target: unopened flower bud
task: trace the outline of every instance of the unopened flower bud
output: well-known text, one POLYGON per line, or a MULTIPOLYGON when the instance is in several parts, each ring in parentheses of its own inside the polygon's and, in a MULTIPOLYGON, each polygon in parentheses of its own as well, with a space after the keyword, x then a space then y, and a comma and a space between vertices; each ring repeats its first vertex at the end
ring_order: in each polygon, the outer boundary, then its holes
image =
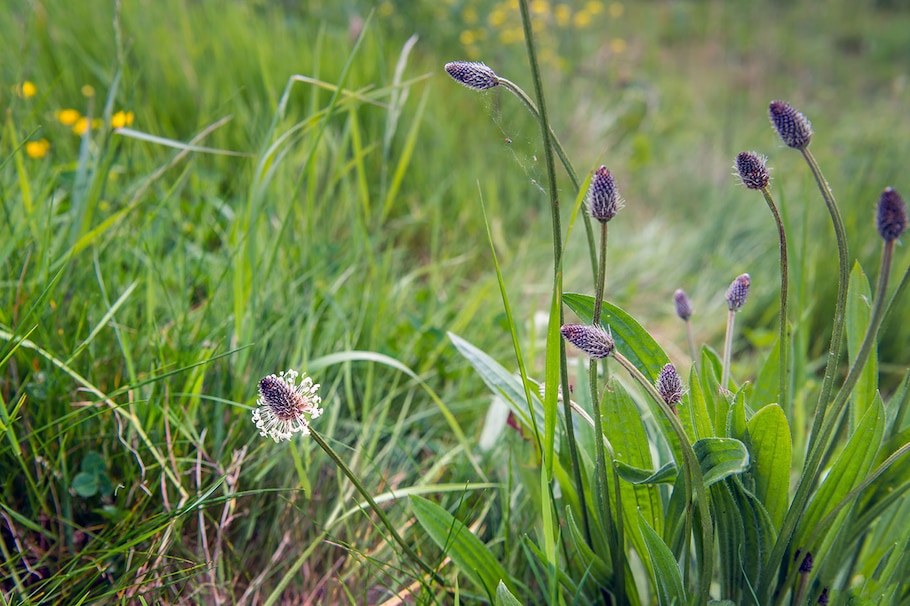
POLYGON ((804 149, 809 145, 812 134, 811 124, 805 116, 786 102, 775 100, 770 103, 769 112, 771 121, 782 140, 787 146, 797 149, 804 149))
POLYGON ((767 157, 753 152, 741 152, 736 158, 735 168, 739 177, 744 185, 750 189, 760 190, 765 188, 769 185, 770 175, 766 165, 767 157))
POLYGON ((825 605, 829 603, 829 590, 826 586, 817 600, 817 604, 821 605, 825 605))
POLYGON ((590 182, 587 198, 587 206, 589 214, 595 219, 602 223, 610 221, 624 205, 623 201, 618 192, 613 176, 606 166, 600 166, 595 172, 590 182))
POLYGON ((591 357, 597 359, 605 358, 612 354, 615 347, 612 336, 603 329, 597 326, 583 325, 564 325, 561 329, 562 336, 579 349, 591 357))
POLYGON ((898 193, 892 187, 886 187, 882 193, 878 204, 877 213, 877 228, 882 238, 887 241, 891 241, 900 237, 907 227, 908 218, 906 204, 898 193))
POLYGON ((660 394, 665 403, 672 407, 676 405, 681 399, 683 395, 683 390, 680 378, 673 364, 669 363, 660 370, 656 383, 656 389, 660 394))
POLYGON ((682 289, 677 289, 674 294, 674 300, 676 312, 679 317, 684 320, 688 320, 693 315, 693 311, 690 299, 682 289))
POLYGON ((479 62, 456 61, 445 64, 445 69, 450 76, 460 83, 472 89, 480 91, 490 89, 500 84, 500 80, 493 70, 484 64, 479 62))
POLYGON ((799 569, 799 573, 804 574, 811 572, 814 563, 812 553, 807 551, 803 559, 799 569))
POLYGON ((747 273, 739 276, 732 282, 727 291, 726 296, 726 300, 728 304, 728 308, 732 311, 739 311, 745 303, 748 296, 751 283, 750 277, 747 273))

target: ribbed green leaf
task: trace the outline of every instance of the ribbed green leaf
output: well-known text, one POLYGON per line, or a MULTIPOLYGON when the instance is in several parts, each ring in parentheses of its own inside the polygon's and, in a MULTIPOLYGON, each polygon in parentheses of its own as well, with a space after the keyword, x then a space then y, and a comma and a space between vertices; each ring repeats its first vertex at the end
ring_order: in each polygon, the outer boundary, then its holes
POLYGON ((789 478, 792 454, 792 442, 789 426, 784 412, 777 404, 770 404, 759 410, 747 423, 751 444, 752 465, 751 470, 755 483, 755 495, 764 505, 777 529, 781 528, 788 504, 789 478))
POLYGON ((704 478, 705 485, 709 486, 733 474, 741 473, 749 467, 749 453, 746 447, 741 441, 729 438, 708 438, 700 440, 692 446, 698 459, 704 478))
POLYGON ((440 506, 420 496, 412 495, 409 498, 416 517, 421 526, 439 547, 471 581, 492 596, 502 580, 510 590, 515 590, 511 577, 487 548, 465 525, 440 506))
POLYGON ((758 584, 762 567, 770 554, 778 533, 767 510, 755 496, 744 488, 739 477, 728 478, 725 482, 737 504, 737 509, 742 517, 743 527, 743 545, 738 555, 741 571, 745 571, 749 585, 741 584, 742 593, 740 597, 740 604, 758 604, 757 598, 748 586, 754 589, 758 584))
MULTIPOLYGON (((856 261, 851 272, 847 297, 845 330, 849 358, 852 362, 856 358, 870 321, 872 296, 868 280, 861 266, 856 261)), ((874 346, 852 392, 851 417, 851 430, 855 429, 875 399, 878 389, 878 366, 877 351, 874 346)))
MULTIPOLYGON (((639 410, 632 398, 618 382, 612 381, 606 393, 602 407, 602 416, 604 432, 613 448, 617 463, 627 469, 636 468, 644 470, 652 467, 652 458, 647 433, 641 419, 639 410)), ((620 482, 624 518, 626 526, 633 528, 637 525, 636 512, 640 512, 656 532, 663 533, 663 507, 658 487, 640 482, 634 485, 624 482, 620 482)), ((645 546, 639 541, 633 540, 633 545, 640 554, 645 546)), ((675 471, 670 471, 671 476, 675 478, 675 471)), ((629 535, 636 538, 638 533, 633 533, 629 535)), ((676 467, 671 461, 668 466, 676 467)), ((616 472, 621 473, 620 467, 616 472)))
POLYGON ((718 560, 719 580, 721 588, 721 595, 738 598, 739 581, 742 575, 740 567, 741 559, 740 550, 744 544, 743 520, 737 504, 725 483, 717 483, 709 489, 713 507, 713 516, 716 526, 716 535, 718 550, 717 554, 718 560))
POLYGON ((686 603, 687 599, 679 567, 675 558, 669 547, 665 544, 661 538, 648 524, 644 517, 639 516, 639 527, 650 558, 652 563, 654 585, 658 598, 659 606, 680 606, 686 603))
MULTIPOLYGON (((645 329, 630 315, 620 308, 605 301, 603 305, 602 322, 603 327, 609 327, 618 351, 631 361, 644 375, 654 382, 663 366, 669 362, 669 357, 645 329)), ((575 293, 564 293, 563 302, 585 323, 590 323, 593 317, 593 297, 575 293)))
POLYGON ((579 558, 584 568, 591 577, 603 587, 607 587, 612 575, 612 567, 609 560, 605 560, 599 556, 588 546, 583 533, 579 527, 571 510, 566 508, 568 526, 579 558))
POLYGON ((772 349, 762 366, 757 376, 750 395, 749 400, 753 407, 762 406, 773 403, 779 403, 778 393, 780 388, 779 379, 780 369, 779 340, 772 349))
POLYGON ((693 366, 689 375, 688 407, 684 406, 679 407, 681 421, 688 431, 692 428, 694 440, 716 436, 713 425, 713 416, 709 411, 708 404, 695 366, 693 366))
POLYGON ((885 416, 881 399, 877 398, 862 419, 809 504, 798 534, 803 541, 828 512, 834 507, 860 482, 875 462, 882 440, 885 416))

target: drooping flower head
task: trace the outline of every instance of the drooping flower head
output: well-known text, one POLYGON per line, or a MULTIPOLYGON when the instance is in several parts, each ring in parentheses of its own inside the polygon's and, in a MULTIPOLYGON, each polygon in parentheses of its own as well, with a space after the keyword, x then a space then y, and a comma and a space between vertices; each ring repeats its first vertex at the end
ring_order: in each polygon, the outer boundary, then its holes
POLYGON ((812 134, 811 123, 803 114, 784 101, 775 100, 769 104, 769 114, 772 123, 784 143, 788 146, 795 149, 804 149, 810 144, 812 134))
POLYGON ((660 394, 665 403, 672 407, 676 405, 682 398, 684 392, 680 378, 673 364, 668 363, 661 369, 656 382, 656 389, 660 394))
POLYGON ((615 348, 614 340, 610 334, 602 328, 598 326, 586 325, 565 325, 561 327, 561 332, 564 338, 592 358, 597 359, 605 358, 612 354, 615 348))
POLYGON ((480 62, 456 61, 445 64, 445 71, 455 80, 469 88, 480 91, 487 90, 499 85, 500 81, 498 77, 492 69, 480 62))
POLYGON ((748 273, 738 276, 730 285, 726 294, 726 300, 730 311, 739 311, 747 300, 751 283, 750 277, 748 273))
POLYGON ((888 187, 882 192, 877 209, 877 227, 880 234, 884 240, 889 241, 899 238, 907 228, 908 218, 906 204, 898 193, 892 187, 888 187))
POLYGON ((770 175, 766 164, 767 158, 764 156, 755 152, 742 152, 737 156, 735 167, 737 174, 745 186, 750 189, 759 190, 763 189, 768 186, 770 179, 770 175))
POLYGON ((674 302, 677 315, 684 321, 688 320, 693 314, 693 309, 690 300, 685 292, 681 289, 677 289, 674 294, 674 302))
POLYGON ((624 205, 623 201, 618 192, 613 176, 606 166, 600 166, 595 172, 590 182, 586 203, 590 216, 602 223, 610 221, 624 205))
POLYGON ((260 396, 257 401, 258 407, 252 412, 252 418, 262 437, 270 437, 276 441, 290 440, 294 433, 310 435, 309 421, 321 415, 323 411, 319 406, 321 398, 318 394, 320 384, 314 384, 311 378, 304 373, 299 384, 296 383, 299 373, 293 370, 288 370, 276 375, 272 374, 261 379, 258 386, 260 396))

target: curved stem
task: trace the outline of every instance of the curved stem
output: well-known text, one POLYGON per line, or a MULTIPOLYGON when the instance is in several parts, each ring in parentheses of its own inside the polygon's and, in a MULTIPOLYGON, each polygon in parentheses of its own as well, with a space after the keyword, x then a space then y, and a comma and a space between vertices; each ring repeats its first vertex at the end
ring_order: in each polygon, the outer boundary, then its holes
POLYGON ((693 329, 690 318, 685 320, 685 321, 690 352, 693 362, 693 363, 698 371, 699 365, 698 352, 693 329))
POLYGON ((359 479, 338 454, 325 440, 319 433, 311 429, 311 436, 317 444, 332 460, 335 464, 353 484, 355 488, 368 503, 371 509, 379 518, 392 537, 405 553, 410 558, 425 572, 431 576, 434 581, 442 585, 444 582, 437 572, 424 561, 401 536, 395 527, 364 486, 359 479))
POLYGON ((789 414, 788 403, 788 387, 789 383, 788 376, 789 370, 787 362, 789 351, 789 332, 787 308, 788 304, 788 260, 786 234, 780 214, 767 187, 763 187, 761 191, 770 210, 773 215, 779 231, 779 253, 781 286, 780 293, 779 364, 779 403, 782 409, 789 414))
MULTIPOLYGON (((576 172, 556 134, 547 123, 546 127, 549 132, 550 143, 558 156, 569 177, 575 191, 579 191, 581 185, 576 172)), ((543 125, 542 114, 528 95, 515 83, 505 78, 497 76, 499 82, 502 87, 516 96, 529 111, 535 119, 543 125)), ((594 233, 591 220, 588 214, 583 213, 583 218, 589 251, 591 267, 595 280, 598 266, 594 233)))
POLYGON ((710 500, 698 460, 678 417, 666 403, 654 386, 631 362, 615 349, 611 355, 620 365, 624 367, 658 405, 670 424, 680 444, 683 461, 687 508, 691 512, 694 503, 693 490, 701 506, 700 513, 703 552, 699 561, 700 572, 699 583, 700 603, 708 603, 714 560, 714 550, 713 527, 710 500))
POLYGON ((870 322, 855 360, 849 370, 844 383, 836 395, 830 407, 830 412, 820 426, 814 449, 810 450, 809 457, 802 474, 793 500, 788 510, 780 533, 769 558, 769 565, 762 577, 762 585, 769 596, 773 580, 776 576, 784 555, 807 505, 810 492, 817 482, 823 468, 823 464, 833 444, 829 444, 844 408, 877 340, 878 332, 885 314, 884 296, 887 290, 893 254, 893 241, 885 241, 883 250, 881 267, 870 322))
POLYGON ((839 274, 836 304, 832 328, 832 335, 823 383, 816 408, 807 452, 811 453, 817 446, 817 438, 825 417, 838 363, 843 345, 843 334, 847 292, 849 280, 848 247, 843 220, 832 191, 813 155, 807 148, 800 150, 809 166, 828 209, 834 229, 838 251, 839 274))

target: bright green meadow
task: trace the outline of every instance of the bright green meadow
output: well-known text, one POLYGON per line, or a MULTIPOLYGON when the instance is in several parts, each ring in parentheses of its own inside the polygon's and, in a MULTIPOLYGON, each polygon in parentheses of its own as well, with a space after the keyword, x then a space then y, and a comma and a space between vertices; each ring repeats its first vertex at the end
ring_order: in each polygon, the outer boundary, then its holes
POLYGON ((697 605, 910 604, 910 296, 905 295, 910 254, 900 238, 883 243, 875 217, 885 187, 910 196, 910 6, 900 0, 652 1, 439 0, 410 2, 221 0, 3 1, 0 40, 0 415, 0 598, 3 604, 520 604, 697 605), (252 414, 269 406, 259 380, 286 370, 305 372, 318 384, 324 413, 287 441, 260 435, 252 414), (588 184, 599 165, 608 167, 626 204, 605 226, 585 215, 588 184), (769 102, 783 99, 810 119, 813 133, 808 153, 786 147, 769 120, 769 102), (564 324, 603 325, 615 349, 601 364, 561 338, 564 324), (474 91, 446 75, 447 61, 482 61, 503 80, 489 90, 474 91), (732 165, 744 150, 766 155, 772 181, 764 194, 745 188, 732 165), (772 198, 788 240, 789 307, 781 325, 781 266, 772 198), (727 287, 744 272, 752 283, 741 313, 728 312, 727 287), (654 382, 671 361, 682 382, 681 399, 671 402, 654 382), (694 355, 672 297, 681 287, 691 299, 694 355))

